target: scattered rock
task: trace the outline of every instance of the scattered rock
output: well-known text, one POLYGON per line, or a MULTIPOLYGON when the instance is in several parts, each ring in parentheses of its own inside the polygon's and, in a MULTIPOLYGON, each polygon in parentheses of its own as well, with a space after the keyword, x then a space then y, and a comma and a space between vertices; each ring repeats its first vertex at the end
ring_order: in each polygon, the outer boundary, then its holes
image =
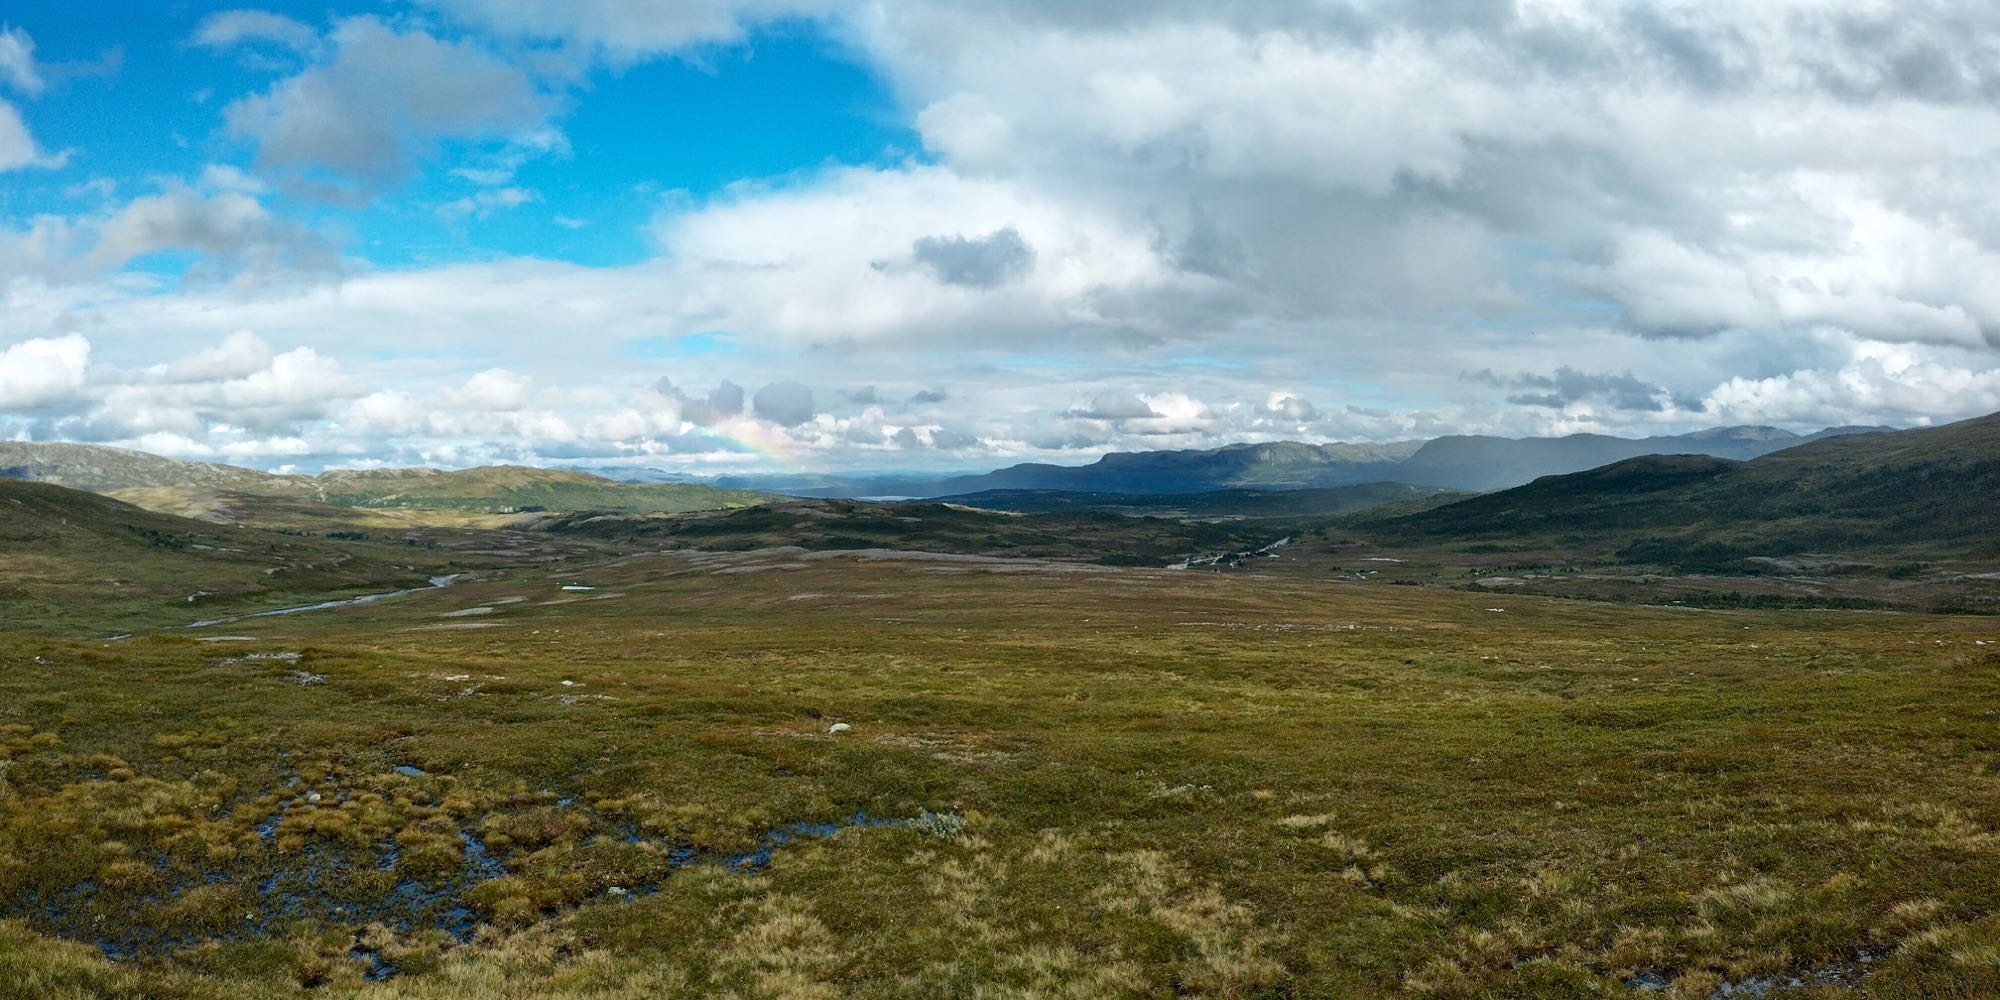
POLYGON ((968 822, 964 816, 956 812, 942 813, 935 813, 926 809, 921 811, 919 816, 906 822, 908 827, 941 840, 956 840, 962 835, 968 822))
POLYGON ((326 675, 300 670, 289 671, 289 678, 293 683, 303 686, 320 686, 326 684, 327 680, 326 675))
POLYGON ((407 765, 399 765, 392 768, 395 772, 404 776, 415 778, 425 776, 425 772, 421 769, 407 765))
POLYGON ((1650 991, 1661 991, 1670 988, 1672 984, 1668 978, 1658 973, 1642 970, 1635 973, 1624 981, 1626 986, 1635 990, 1650 991))

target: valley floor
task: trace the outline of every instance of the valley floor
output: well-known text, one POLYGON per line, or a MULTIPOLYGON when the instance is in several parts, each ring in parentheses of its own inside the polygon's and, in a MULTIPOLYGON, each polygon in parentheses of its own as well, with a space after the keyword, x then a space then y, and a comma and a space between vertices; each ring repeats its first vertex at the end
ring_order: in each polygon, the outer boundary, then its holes
POLYGON ((1262 574, 1178 572, 958 556, 778 550, 727 554, 665 552, 485 571, 456 585, 353 607, 99 642, 0 632, 0 997, 650 998, 655 997, 1386 997, 1741 996, 1798 986, 1803 996, 1972 997, 2000 994, 2000 618, 1899 613, 1661 608, 1262 574))

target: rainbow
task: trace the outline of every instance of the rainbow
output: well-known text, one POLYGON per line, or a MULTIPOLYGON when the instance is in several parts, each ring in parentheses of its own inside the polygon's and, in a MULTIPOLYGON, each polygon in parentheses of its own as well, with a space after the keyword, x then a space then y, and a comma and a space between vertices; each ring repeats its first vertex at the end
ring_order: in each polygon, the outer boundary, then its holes
POLYGON ((704 434, 730 450, 750 454, 770 466, 789 469, 798 467, 801 450, 800 446, 779 428, 759 420, 739 419, 713 425, 702 429, 704 434))

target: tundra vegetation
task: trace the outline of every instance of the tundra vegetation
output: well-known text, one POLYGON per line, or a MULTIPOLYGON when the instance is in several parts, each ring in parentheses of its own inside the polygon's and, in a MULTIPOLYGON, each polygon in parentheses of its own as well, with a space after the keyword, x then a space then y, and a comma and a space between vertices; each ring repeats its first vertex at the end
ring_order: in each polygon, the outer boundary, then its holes
MULTIPOLYGON (((934 505, 800 504, 680 517, 559 515, 522 530, 426 527, 334 537, 192 522, 34 483, 6 487, 0 644, 0 998, 1144 997, 1993 996, 2000 986, 2000 616, 1914 610, 1894 594, 1978 577, 1945 534, 1888 556, 1776 554, 1724 582, 1857 587, 1901 611, 1599 598, 1586 578, 1616 576, 1586 535, 1629 515, 1611 512, 1495 541, 1446 507, 1301 520, 995 514, 934 505), (186 621, 367 591, 411 592, 324 611, 178 629, 186 621), (1237 557, 1169 571, 1193 550, 1237 557), (1579 588, 1563 596, 1494 577, 1579 588)), ((1656 567, 1619 585, 1683 590, 1700 583, 1656 567)))

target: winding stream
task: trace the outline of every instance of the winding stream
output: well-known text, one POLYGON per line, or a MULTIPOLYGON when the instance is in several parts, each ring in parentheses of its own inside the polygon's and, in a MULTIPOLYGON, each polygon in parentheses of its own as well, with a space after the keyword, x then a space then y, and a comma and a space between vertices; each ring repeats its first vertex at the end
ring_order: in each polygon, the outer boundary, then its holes
POLYGON ((450 586, 464 574, 429 577, 428 587, 411 588, 293 607, 234 615, 194 622, 179 628, 183 629, 199 629, 252 619, 291 615, 372 603, 383 600, 450 586))

